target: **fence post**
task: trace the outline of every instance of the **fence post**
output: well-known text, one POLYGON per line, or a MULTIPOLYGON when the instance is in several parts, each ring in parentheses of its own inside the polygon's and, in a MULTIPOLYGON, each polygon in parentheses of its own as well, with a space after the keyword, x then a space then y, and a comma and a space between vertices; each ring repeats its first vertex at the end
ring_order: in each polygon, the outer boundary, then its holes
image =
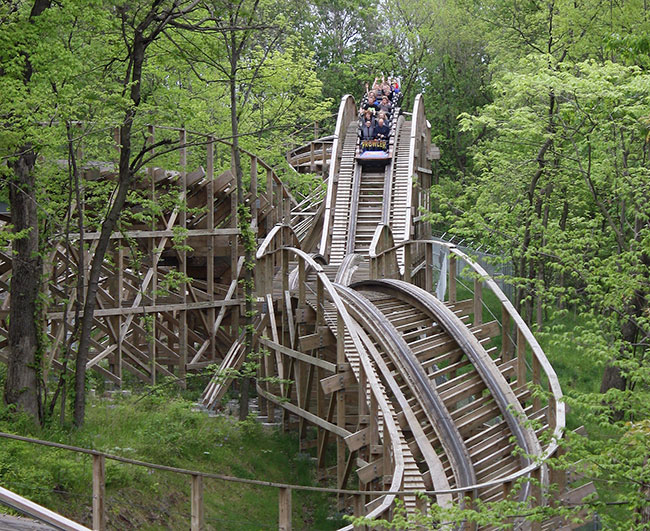
POLYGON ((432 271, 433 263, 433 249, 432 244, 427 244, 425 248, 425 290, 431 294, 433 290, 433 269, 432 271))
POLYGON ((452 303, 456 303, 457 296, 456 275, 456 257, 450 253, 448 260, 449 267, 448 268, 448 280, 449 284, 448 291, 448 302, 452 303))
POLYGON ((517 386, 519 387, 523 386, 526 382, 526 342, 525 337, 522 331, 517 327, 517 342, 516 346, 517 358, 517 386))
POLYGON ((279 531, 291 531, 291 516, 292 510, 291 489, 287 487, 279 487, 279 531))
POLYGON ((105 459, 103 455, 99 455, 93 454, 93 531, 104 531, 106 527, 105 508, 104 504, 105 494, 105 459))
POLYGON ((480 325, 483 323, 482 316, 482 280, 477 277, 474 281, 474 293, 473 306, 474 320, 473 322, 474 326, 480 325))
POLYGON ((203 483, 201 475, 192 475, 191 484, 191 531, 202 531, 204 528, 204 516, 203 493, 203 483))

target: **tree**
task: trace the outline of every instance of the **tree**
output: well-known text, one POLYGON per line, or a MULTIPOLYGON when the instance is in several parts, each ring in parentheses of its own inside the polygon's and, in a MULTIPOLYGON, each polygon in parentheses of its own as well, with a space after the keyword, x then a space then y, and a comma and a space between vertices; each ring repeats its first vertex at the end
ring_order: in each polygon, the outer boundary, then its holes
POLYGON ((5 34, 12 46, 3 47, 0 80, 3 94, 11 94, 15 98, 5 102, 0 110, 5 126, 2 147, 9 155, 6 160, 12 173, 8 180, 13 230, 13 275, 11 285, 12 300, 9 329, 10 347, 7 376, 3 399, 37 420, 42 420, 40 385, 39 357, 41 353, 38 296, 41 279, 42 263, 39 253, 39 233, 34 172, 38 151, 36 140, 23 132, 21 128, 31 121, 28 110, 33 103, 40 84, 34 74, 42 44, 39 40, 43 29, 48 27, 42 16, 50 7, 50 0, 36 0, 29 6, 5 6, 1 15, 5 34))
POLYGON ((148 50, 152 43, 162 36, 164 30, 174 21, 189 14, 198 4, 199 0, 164 2, 160 0, 138 4, 118 4, 116 9, 126 50, 126 67, 123 78, 122 95, 127 98, 127 105, 119 127, 120 137, 120 153, 117 189, 101 227, 100 236, 92 259, 84 306, 76 363, 75 384, 74 423, 79 427, 83 424, 85 413, 85 383, 86 369, 97 291, 102 264, 109 244, 111 234, 115 228, 136 174, 146 161, 146 155, 159 146, 144 146, 133 157, 132 132, 135 117, 142 102, 142 78, 148 50))
MULTIPOLYGON (((553 25, 568 45, 532 53, 513 61, 510 50, 496 59, 499 70, 492 85, 494 100, 473 116, 463 115, 463 126, 482 138, 473 154, 476 173, 463 189, 448 181, 440 192, 456 231, 510 255, 527 295, 522 300, 527 319, 540 321, 543 306, 561 316, 568 304, 578 309, 584 326, 569 330, 556 341, 575 345, 576 356, 588 356, 596 366, 605 367, 600 393, 569 394, 582 419, 606 432, 605 437, 573 438, 570 460, 581 460, 591 476, 615 488, 604 493, 608 501, 629 507, 623 528, 633 528, 647 518, 647 455, 648 383, 647 360, 650 325, 648 318, 648 295, 650 282, 648 184, 648 112, 650 79, 642 66, 629 66, 630 56, 619 62, 607 60, 594 43, 591 33, 578 31, 585 20, 600 20, 588 4, 576 17, 574 26, 568 16, 555 18, 553 25), (532 313, 531 294, 538 297, 537 316, 532 313), (583 39, 570 39, 566 32, 569 27, 583 39), (460 192, 461 200, 453 199, 452 192, 460 192), (575 60, 578 55, 592 58, 575 60)), ((540 35, 526 32, 527 47, 540 35)))

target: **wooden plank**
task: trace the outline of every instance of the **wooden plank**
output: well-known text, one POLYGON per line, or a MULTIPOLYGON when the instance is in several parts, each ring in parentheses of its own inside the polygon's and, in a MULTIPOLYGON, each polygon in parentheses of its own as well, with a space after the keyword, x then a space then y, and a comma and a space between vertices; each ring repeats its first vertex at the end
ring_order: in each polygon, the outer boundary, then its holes
POLYGON ((288 411, 304 418, 308 421, 329 431, 340 437, 344 438, 351 434, 349 431, 323 419, 297 406, 263 390, 260 386, 257 386, 258 392, 262 396, 288 411))
POLYGON ((329 377, 321 379, 320 383, 326 395, 338 391, 345 389, 349 386, 356 383, 356 378, 354 374, 351 370, 347 370, 335 374, 329 377))
POLYGON ((332 346, 336 344, 336 337, 327 326, 319 326, 316 333, 299 337, 299 342, 301 350, 312 350, 318 348, 323 348, 328 346, 332 346))
POLYGON ((260 338, 259 343, 277 352, 281 352, 281 353, 304 362, 306 362, 332 372, 336 371, 336 365, 334 364, 303 353, 277 343, 267 338, 260 338))
POLYGON ((357 450, 365 446, 369 443, 369 428, 366 427, 346 437, 344 440, 347 445, 350 452, 357 450))
POLYGON ((106 528, 105 491, 105 457, 102 455, 93 455, 93 531, 104 531, 106 528))
POLYGON ((281 487, 278 489, 279 493, 279 518, 278 527, 279 531, 291 531, 292 500, 291 495, 291 489, 287 487, 281 487))
POLYGON ((203 479, 201 475, 193 474, 191 477, 191 531, 204 531, 205 527, 204 516, 203 489, 203 479))
POLYGON ((68 531, 90 531, 90 529, 84 526, 66 518, 4 488, 0 487, 0 502, 20 512, 52 525, 54 527, 68 531))
MULTIPOLYGON (((174 231, 170 229, 164 230, 136 230, 120 232, 115 232, 111 234, 110 239, 135 238, 171 238, 175 235, 174 231)), ((187 229, 187 237, 228 236, 239 235, 241 229, 235 228, 217 228, 213 229, 187 229)), ((84 241, 89 240, 98 240, 100 236, 101 232, 86 232, 84 235, 84 241)), ((79 239, 79 233, 70 233, 70 239, 75 240, 79 239)))
MULTIPOLYGON (((100 310, 95 310, 93 314, 96 317, 116 316, 125 315, 134 315, 139 314, 144 315, 154 313, 197 310, 213 308, 218 308, 226 306, 239 306, 241 301, 238 299, 227 301, 207 301, 192 303, 181 303, 161 305, 142 305, 123 308, 116 308, 100 310)), ((46 314, 49 319, 57 320, 63 318, 63 312, 53 312, 46 314)), ((83 316, 83 311, 81 311, 79 316, 83 316)))
POLYGON ((383 476, 384 468, 384 461, 383 457, 382 457, 356 470, 359 478, 362 483, 367 484, 374 480, 383 476))

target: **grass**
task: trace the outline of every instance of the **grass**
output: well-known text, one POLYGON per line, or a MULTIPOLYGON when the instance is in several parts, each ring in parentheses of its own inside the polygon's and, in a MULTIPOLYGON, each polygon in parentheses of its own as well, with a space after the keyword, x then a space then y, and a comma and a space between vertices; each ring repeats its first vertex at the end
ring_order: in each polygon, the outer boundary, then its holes
MULTIPOLYGON (((191 410, 192 403, 179 397, 168 396, 126 397, 110 400, 93 400, 89 404, 85 426, 80 430, 62 429, 55 426, 38 429, 23 421, 10 420, 4 411, 0 424, 1 430, 93 449, 141 460, 200 471, 303 485, 313 485, 314 469, 311 457, 297 452, 298 443, 293 436, 276 431, 267 431, 254 421, 237 422, 228 417, 211 417, 191 410)), ((91 462, 88 456, 4 439, 0 445, 0 484, 69 517, 86 524, 91 523, 91 462)), ((190 480, 188 476, 106 461, 106 484, 108 523, 110 529, 182 529, 190 527, 190 480)), ((276 488, 250 486, 209 479, 204 482, 205 512, 208 529, 277 529, 278 495, 276 488)), ((327 518, 334 512, 330 505, 336 501, 323 495, 293 491, 293 526, 297 529, 336 529, 341 521, 327 518)))

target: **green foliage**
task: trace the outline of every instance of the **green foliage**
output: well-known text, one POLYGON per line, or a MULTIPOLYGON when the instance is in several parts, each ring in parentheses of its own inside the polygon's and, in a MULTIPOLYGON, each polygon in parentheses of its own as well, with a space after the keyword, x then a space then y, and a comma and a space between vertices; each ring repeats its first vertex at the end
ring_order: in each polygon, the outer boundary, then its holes
POLYGON ((457 173, 447 172, 434 194, 440 210, 431 217, 438 227, 499 251, 514 265, 518 304, 527 320, 543 326, 541 341, 560 378, 570 409, 568 423, 570 430, 584 424, 589 437, 570 436, 568 453, 555 466, 576 467, 598 486, 599 500, 587 500, 584 505, 600 514, 606 528, 627 529, 642 528, 641 508, 647 503, 646 475, 649 374, 647 364, 649 249, 647 188, 649 180, 647 107, 650 103, 650 84, 642 52, 646 7, 637 1, 614 6, 605 13, 597 3, 554 2, 551 6, 505 2, 489 2, 471 7, 491 66, 490 103, 460 114, 461 133, 473 139, 471 169, 459 183, 457 173))

